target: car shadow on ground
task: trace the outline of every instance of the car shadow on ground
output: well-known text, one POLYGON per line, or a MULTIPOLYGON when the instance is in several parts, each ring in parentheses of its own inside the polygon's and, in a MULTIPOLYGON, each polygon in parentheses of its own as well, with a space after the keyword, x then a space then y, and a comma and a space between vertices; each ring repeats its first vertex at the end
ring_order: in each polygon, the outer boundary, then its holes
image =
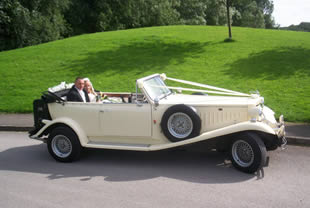
POLYGON ((227 157, 223 154, 212 151, 204 152, 198 152, 186 150, 175 150, 152 152, 140 152, 90 149, 84 150, 81 160, 71 163, 63 163, 57 162, 49 155, 45 144, 11 148, 0 153, 0 170, 47 174, 47 178, 53 180, 57 179, 77 177, 82 181, 86 181, 90 180, 94 177, 104 177, 104 180, 117 182, 126 181, 146 180, 158 177, 165 177, 180 180, 198 183, 207 183, 211 184, 220 183, 233 183, 245 181, 259 176, 251 174, 245 174, 233 168, 230 163, 225 162, 227 157))

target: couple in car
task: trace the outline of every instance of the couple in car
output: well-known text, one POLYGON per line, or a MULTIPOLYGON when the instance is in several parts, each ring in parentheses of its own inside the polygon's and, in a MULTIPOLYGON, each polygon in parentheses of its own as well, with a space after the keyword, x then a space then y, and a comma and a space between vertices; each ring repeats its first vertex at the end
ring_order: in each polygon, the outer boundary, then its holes
POLYGON ((97 102, 97 93, 95 92, 93 87, 89 79, 87 78, 76 77, 75 83, 70 90, 67 95, 67 101, 82 102, 97 102))

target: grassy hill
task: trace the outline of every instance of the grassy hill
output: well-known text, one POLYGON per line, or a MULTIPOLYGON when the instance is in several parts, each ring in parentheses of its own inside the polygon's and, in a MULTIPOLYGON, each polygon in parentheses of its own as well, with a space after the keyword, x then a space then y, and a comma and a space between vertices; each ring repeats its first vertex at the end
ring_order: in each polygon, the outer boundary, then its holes
POLYGON ((171 26, 167 27, 157 27, 127 30, 83 35, 49 43, 0 53, 0 70, 1 74, 0 91, 0 112, 32 112, 32 100, 40 97, 41 92, 52 86, 59 84, 61 81, 72 82, 76 76, 82 76, 89 77, 96 89, 107 91, 134 91, 135 80, 146 75, 165 72, 169 76, 204 83, 247 93, 257 90, 265 97, 266 104, 276 111, 277 115, 284 114, 287 120, 296 121, 310 122, 310 33, 242 28, 233 27, 233 35, 236 42, 224 43, 223 41, 227 36, 227 28, 211 26, 171 26))

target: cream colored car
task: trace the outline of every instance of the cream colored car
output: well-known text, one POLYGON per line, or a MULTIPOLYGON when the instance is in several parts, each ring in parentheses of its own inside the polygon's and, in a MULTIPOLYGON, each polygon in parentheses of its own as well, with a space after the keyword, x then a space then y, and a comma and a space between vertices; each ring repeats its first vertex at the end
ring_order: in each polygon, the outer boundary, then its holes
POLYGON ((238 169, 244 172, 253 173, 266 164, 267 156, 267 150, 273 150, 286 144, 283 116, 277 122, 271 109, 264 105, 264 99, 257 94, 246 94, 225 89, 183 80, 166 77, 165 74, 156 74, 136 80, 136 93, 107 93, 110 99, 95 103, 68 102, 65 98, 66 90, 44 93, 41 99, 34 101, 34 108, 35 128, 30 133, 30 137, 47 142, 49 152, 57 161, 70 162, 79 158, 82 148, 94 148, 141 151, 154 151, 172 148, 196 143, 200 145, 204 144, 209 148, 230 152, 232 164, 238 169), (182 86, 189 85, 199 87, 199 89, 176 87, 170 87, 165 84, 165 80, 182 83, 182 86), (193 91, 193 94, 182 94, 182 91, 193 91))

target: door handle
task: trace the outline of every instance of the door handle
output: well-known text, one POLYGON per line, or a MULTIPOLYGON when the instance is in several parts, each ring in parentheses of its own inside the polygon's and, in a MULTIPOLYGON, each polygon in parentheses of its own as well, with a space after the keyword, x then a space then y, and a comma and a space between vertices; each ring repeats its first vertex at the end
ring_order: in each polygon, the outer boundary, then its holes
POLYGON ((109 112, 113 111, 110 109, 106 109, 104 110, 99 110, 100 113, 109 112))

